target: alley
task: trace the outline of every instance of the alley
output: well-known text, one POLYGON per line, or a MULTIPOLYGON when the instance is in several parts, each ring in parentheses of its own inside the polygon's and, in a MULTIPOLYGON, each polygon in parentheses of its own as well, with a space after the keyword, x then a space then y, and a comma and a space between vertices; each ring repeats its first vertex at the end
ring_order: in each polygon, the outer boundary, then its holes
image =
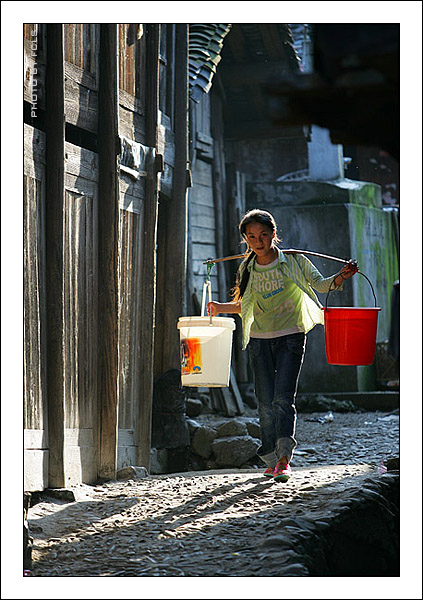
POLYGON ((294 477, 286 484, 278 484, 263 478, 261 468, 227 469, 148 476, 142 479, 75 487, 76 502, 61 500, 44 495, 30 508, 29 521, 33 544, 33 575, 40 577, 62 576, 81 577, 99 576, 110 577, 258 577, 348 575, 350 570, 363 575, 382 575, 396 560, 386 542, 386 537, 396 538, 395 498, 398 491, 398 471, 381 473, 380 462, 394 451, 398 452, 398 414, 377 413, 335 413, 333 422, 323 424, 318 413, 299 415, 299 441, 294 477), (361 545, 360 560, 354 553, 357 539, 361 545), (323 454, 322 446, 327 446, 328 453, 323 454))

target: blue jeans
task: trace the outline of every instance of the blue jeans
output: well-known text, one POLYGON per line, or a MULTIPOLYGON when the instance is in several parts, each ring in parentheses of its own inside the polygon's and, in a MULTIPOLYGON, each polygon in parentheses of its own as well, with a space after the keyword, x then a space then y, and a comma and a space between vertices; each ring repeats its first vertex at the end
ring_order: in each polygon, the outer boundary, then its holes
POLYGON ((248 345, 250 361, 254 376, 255 392, 258 402, 258 406, 262 444, 257 453, 260 457, 269 467, 273 468, 281 457, 286 456, 290 462, 296 443, 295 436, 296 418, 295 399, 298 381, 305 351, 306 337, 304 333, 296 333, 271 339, 265 339, 251 338, 248 345))

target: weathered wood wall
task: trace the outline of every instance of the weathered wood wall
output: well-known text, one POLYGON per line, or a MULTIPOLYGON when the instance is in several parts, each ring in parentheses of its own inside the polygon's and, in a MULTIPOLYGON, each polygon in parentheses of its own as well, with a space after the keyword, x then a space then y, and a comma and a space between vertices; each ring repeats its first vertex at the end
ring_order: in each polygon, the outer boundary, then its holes
POLYGON ((24 129, 24 146, 26 158, 24 164, 24 335, 24 450, 25 469, 24 486, 27 491, 40 490, 47 486, 48 480, 48 419, 46 385, 45 318, 46 304, 45 253, 45 134, 25 124, 24 129))
MULTIPOLYGON (((69 24, 52 27, 27 23, 24 28, 25 62, 24 100, 29 107, 36 78, 40 118, 31 120, 42 129, 45 123, 46 73, 50 89, 63 87, 62 106, 59 95, 51 94, 47 101, 59 124, 62 113, 63 137, 51 137, 58 149, 56 161, 63 156, 61 169, 55 170, 54 186, 63 190, 63 196, 50 216, 48 231, 45 223, 46 173, 45 136, 42 131, 26 125, 24 186, 25 292, 25 487, 29 490, 42 489, 48 485, 66 485, 114 475, 118 467, 140 463, 140 443, 145 466, 149 466, 151 405, 152 397, 152 337, 155 305, 145 297, 145 253, 154 269, 148 276, 148 288, 155 294, 154 256, 156 251, 154 224, 146 237, 144 225, 145 215, 151 220, 151 208, 157 201, 157 168, 149 169, 150 186, 149 205, 144 175, 136 181, 123 172, 118 176, 119 134, 145 145, 156 147, 158 110, 154 110, 158 89, 152 95, 146 72, 147 47, 150 43, 150 64, 158 70, 159 26, 134 24, 102 26, 95 24, 69 24), (56 307, 56 335, 51 346, 46 331, 53 332, 46 295, 49 284, 46 266, 46 249, 53 240, 49 232, 56 231, 54 256, 50 260, 50 273, 54 267, 56 282, 50 298, 56 307), (116 51, 111 51, 107 65, 100 66, 100 39, 106 30, 115 35, 116 51), (58 394, 47 396, 47 354, 55 344, 57 359, 49 371, 58 394), (113 92, 110 73, 115 73, 115 108, 110 102, 113 92), (65 141, 65 132, 80 140, 81 146, 65 141), (54 464, 49 466, 49 441, 54 447, 54 464), (48 436, 48 418, 51 411, 55 425, 48 436), (116 187, 105 181, 115 169, 116 187), (48 35, 53 35, 49 56, 46 51, 48 35), (55 61, 59 66, 56 76, 49 64, 55 61), (150 330, 150 345, 141 342, 150 330), (148 109, 153 117, 148 125, 146 115, 148 109), (84 144, 99 149, 99 153, 86 148, 84 144), (145 94, 150 89, 150 102, 145 94)), ((163 153, 170 134, 163 125, 162 129, 163 153)), ((170 175, 163 183, 170 191, 172 180, 170 175)), ((167 66, 164 62, 161 77, 165 82, 167 66)), ((170 27, 169 49, 173 43, 170 27)), ((47 132, 58 133, 51 125, 47 132)))
MULTIPOLYGON (((149 466, 151 446, 151 417, 153 377, 179 365, 177 318, 187 313, 187 290, 201 298, 205 258, 216 256, 216 214, 221 229, 220 209, 214 200, 213 141, 210 130, 210 101, 207 94, 197 112, 198 126, 195 139, 197 157, 189 215, 192 236, 191 263, 187 266, 188 190, 190 183, 188 152, 188 24, 26 24, 24 28, 26 117, 32 98, 34 71, 37 66, 38 115, 25 126, 25 468, 28 490, 73 484, 114 477, 118 468, 131 464, 149 466), (147 152, 152 159, 141 167, 137 178, 118 166, 123 137, 147 152), (194 288, 185 286, 187 269, 194 271, 194 288), (37 38, 37 52, 32 56, 34 31, 37 38)), ((214 297, 219 296, 217 271, 212 274, 214 297)))

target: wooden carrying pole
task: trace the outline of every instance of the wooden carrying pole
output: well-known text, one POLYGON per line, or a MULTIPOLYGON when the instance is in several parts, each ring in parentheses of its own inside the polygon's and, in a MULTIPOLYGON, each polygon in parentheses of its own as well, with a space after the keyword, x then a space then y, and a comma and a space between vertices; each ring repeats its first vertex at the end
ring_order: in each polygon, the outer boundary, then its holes
MULTIPOLYGON (((347 264, 349 261, 345 259, 310 251, 293 249, 283 249, 282 251, 286 254, 299 254, 308 255, 331 260, 347 264)), ((230 260, 241 259, 245 259, 249 254, 241 254, 215 259, 209 259, 202 264, 216 263, 230 260)))

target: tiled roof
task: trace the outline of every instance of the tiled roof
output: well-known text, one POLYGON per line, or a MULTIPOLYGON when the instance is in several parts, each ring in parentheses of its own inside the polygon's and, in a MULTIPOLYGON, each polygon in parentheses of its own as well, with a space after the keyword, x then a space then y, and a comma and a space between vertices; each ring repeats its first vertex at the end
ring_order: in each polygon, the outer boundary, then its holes
POLYGON ((210 90, 213 76, 216 72, 216 68, 221 59, 220 53, 223 46, 223 40, 230 30, 231 24, 189 24, 189 90, 190 98, 196 102, 199 102, 203 94, 210 90))

